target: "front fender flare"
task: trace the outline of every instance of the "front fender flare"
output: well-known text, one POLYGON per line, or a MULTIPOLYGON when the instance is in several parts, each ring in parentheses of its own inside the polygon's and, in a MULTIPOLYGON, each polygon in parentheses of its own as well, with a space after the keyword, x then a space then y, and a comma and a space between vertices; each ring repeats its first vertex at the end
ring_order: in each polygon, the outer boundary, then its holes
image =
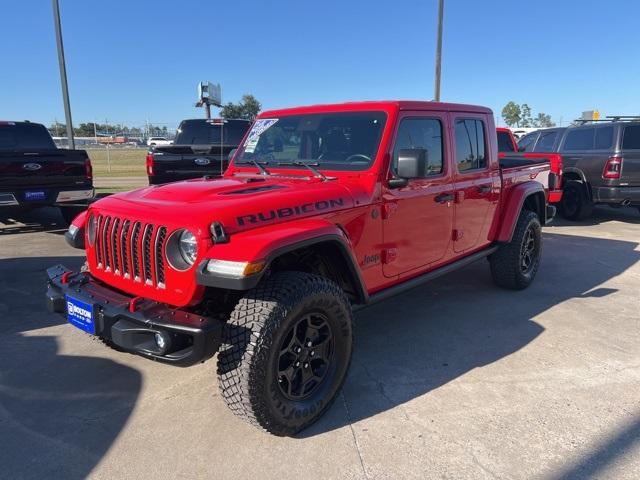
POLYGON ((324 219, 300 219, 300 220, 267 226, 231 235, 229 243, 215 245, 208 250, 197 269, 197 283, 207 286, 233 290, 247 290, 256 286, 272 262, 281 255, 298 249, 325 242, 332 242, 338 246, 351 279, 358 291, 358 301, 364 303, 369 299, 356 261, 353 255, 349 238, 339 226, 324 219), (266 267, 259 273, 241 278, 215 275, 206 271, 208 259, 213 259, 240 262, 253 262, 266 261, 266 267))

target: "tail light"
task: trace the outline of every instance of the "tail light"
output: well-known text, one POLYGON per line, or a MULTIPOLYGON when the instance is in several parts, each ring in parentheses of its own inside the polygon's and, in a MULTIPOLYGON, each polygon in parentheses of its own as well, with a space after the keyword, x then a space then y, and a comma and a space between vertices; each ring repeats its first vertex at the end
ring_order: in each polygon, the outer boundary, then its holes
POLYGON ((85 161, 85 175, 87 179, 91 181, 93 177, 92 166, 91 162, 89 158, 86 158, 85 161))
POLYGON ((149 176, 153 176, 153 170, 154 158, 152 153, 148 153, 146 157, 146 165, 147 175, 149 176))
POLYGON ((608 158, 608 159, 603 170, 602 177, 605 179, 619 179, 621 175, 622 163, 622 158, 617 156, 613 156, 608 158))

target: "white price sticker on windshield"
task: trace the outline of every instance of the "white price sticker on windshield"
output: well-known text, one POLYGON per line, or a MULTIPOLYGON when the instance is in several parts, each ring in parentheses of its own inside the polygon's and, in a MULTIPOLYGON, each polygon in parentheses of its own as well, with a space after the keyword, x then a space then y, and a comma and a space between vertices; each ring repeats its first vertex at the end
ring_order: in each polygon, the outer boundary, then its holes
POLYGON ((260 119, 255 121, 250 132, 248 136, 248 140, 257 140, 259 136, 276 123, 279 119, 260 119))

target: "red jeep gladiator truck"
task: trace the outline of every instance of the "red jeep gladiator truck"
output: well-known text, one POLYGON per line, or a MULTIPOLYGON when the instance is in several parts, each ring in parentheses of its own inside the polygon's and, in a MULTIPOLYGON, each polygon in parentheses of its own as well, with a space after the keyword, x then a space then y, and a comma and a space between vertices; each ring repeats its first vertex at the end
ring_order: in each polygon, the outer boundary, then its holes
POLYGON ((511 289, 523 289, 533 281, 539 266, 542 246, 541 226, 552 218, 556 210, 548 204, 548 183, 553 174, 547 160, 499 159, 492 111, 484 107, 420 101, 386 101, 314 106, 263 112, 253 123, 221 179, 204 178, 145 188, 100 199, 74 220, 65 237, 72 246, 86 249, 87 263, 79 273, 60 265, 48 269, 47 302, 50 310, 65 315, 69 322, 117 349, 181 367, 204 361, 218 352, 218 382, 222 397, 233 413, 275 435, 293 435, 319 418, 336 396, 347 373, 352 352, 352 311, 418 286, 431 279, 486 257, 496 284, 511 289))

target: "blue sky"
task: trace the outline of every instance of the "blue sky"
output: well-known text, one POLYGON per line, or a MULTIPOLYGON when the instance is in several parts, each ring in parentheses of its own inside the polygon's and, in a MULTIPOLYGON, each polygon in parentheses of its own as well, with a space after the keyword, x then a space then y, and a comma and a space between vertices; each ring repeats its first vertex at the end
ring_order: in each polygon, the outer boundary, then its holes
MULTIPOLYGON (((433 72, 437 0, 366 0, 180 1, 60 0, 74 123, 107 120, 136 126, 148 120, 175 126, 180 119, 203 116, 202 110, 194 108, 197 82, 205 79, 223 84, 223 101, 238 101, 243 93, 253 93, 266 108, 369 99, 431 99, 433 95, 433 72)), ((442 87, 442 100, 486 105, 498 113, 507 101, 527 102, 535 113, 541 110, 566 123, 585 110, 597 108, 604 114, 640 114, 640 50, 637 37, 640 2, 629 0, 563 0, 511 1, 445 0, 442 87)), ((0 20, 0 119, 28 119, 47 123, 64 119, 50 0, 21 0, 4 3, 0 20)))

